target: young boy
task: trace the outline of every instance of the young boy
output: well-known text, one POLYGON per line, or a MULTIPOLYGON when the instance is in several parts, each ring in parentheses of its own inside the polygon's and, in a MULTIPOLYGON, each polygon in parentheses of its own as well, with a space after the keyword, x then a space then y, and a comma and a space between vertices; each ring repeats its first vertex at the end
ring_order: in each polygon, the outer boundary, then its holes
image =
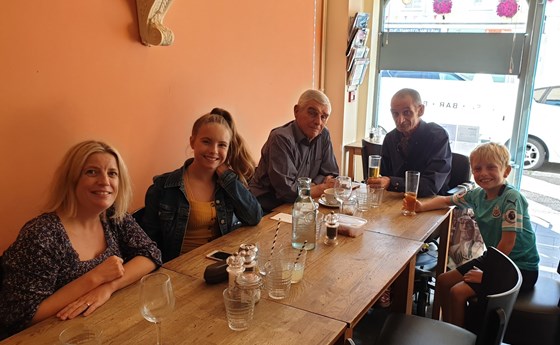
MULTIPOLYGON (((474 179, 479 188, 464 193, 451 196, 442 196, 416 203, 416 212, 445 208, 454 205, 463 208, 472 208, 482 236, 486 246, 494 246, 511 258, 521 271, 523 277, 522 290, 531 289, 534 285, 538 277, 539 257, 536 246, 535 234, 532 228, 528 212, 528 203, 523 195, 507 183, 506 179, 512 169, 509 164, 510 156, 508 150, 504 145, 493 143, 484 143, 475 148, 470 155, 470 162, 474 179)), ((443 320, 463 327, 466 304, 468 299, 480 292, 480 285, 485 265, 484 261, 486 257, 485 253, 480 257, 467 262, 455 269, 442 274, 437 278, 436 287, 436 292, 441 298, 443 320)))

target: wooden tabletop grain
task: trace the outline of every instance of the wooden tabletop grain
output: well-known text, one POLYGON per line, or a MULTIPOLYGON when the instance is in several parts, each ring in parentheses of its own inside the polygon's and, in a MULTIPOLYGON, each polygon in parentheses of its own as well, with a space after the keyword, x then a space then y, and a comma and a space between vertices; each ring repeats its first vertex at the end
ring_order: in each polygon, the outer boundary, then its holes
MULTIPOLYGON (((259 344, 281 345, 290 344, 334 344, 340 342, 347 325, 342 322, 264 299, 256 305, 253 322, 248 330, 238 332, 230 330, 227 323, 222 295, 225 285, 206 285, 204 281, 161 268, 160 270, 171 276, 176 302, 175 311, 162 324, 163 344, 229 344, 236 345, 259 344)), ((58 335, 63 329, 77 323, 93 324, 103 331, 103 344, 154 344, 156 340, 156 332, 155 325, 145 320, 141 315, 139 309, 139 282, 113 294, 108 302, 89 316, 66 321, 61 321, 53 317, 29 328, 1 342, 1 344, 50 344, 59 344, 58 335)))
MULTIPOLYGON (((367 231, 371 231, 385 234, 424 242, 430 239, 439 238, 438 253, 438 263, 435 271, 436 277, 446 271, 448 257, 451 226, 452 208, 417 213, 413 216, 405 216, 401 214, 403 193, 391 192, 385 191, 382 204, 380 206, 358 214, 369 222, 363 227, 367 231)), ((439 296, 435 295, 433 306, 432 318, 439 319, 440 303, 439 296)))
MULTIPOLYGON (((412 291, 415 257, 423 242, 366 230, 361 236, 354 238, 339 236, 338 246, 328 246, 319 242, 314 250, 308 250, 304 277, 301 282, 293 285, 289 297, 275 302, 345 322, 351 330, 391 283, 396 283, 394 294, 396 298, 395 309, 410 313, 412 309, 412 291)), ((258 243, 261 251, 270 251, 278 222, 269 218, 279 211, 289 212, 289 207, 283 206, 265 217, 258 226, 246 227, 234 231, 171 261, 163 265, 168 269, 197 278, 203 278, 205 268, 214 262, 204 256, 213 250, 223 250, 231 253, 236 251, 241 243, 258 243)), ((281 222, 275 248, 291 245, 291 224, 281 222)), ((268 298, 264 292, 263 299, 268 298)))
MULTIPOLYGON (((412 296, 415 256, 424 241, 436 232, 440 234, 440 255, 446 256, 451 210, 443 210, 420 213, 413 217, 401 216, 402 193, 386 192, 382 206, 359 214, 368 221, 363 234, 356 238, 340 236, 338 246, 326 246, 319 241, 316 248, 308 252, 304 277, 301 282, 293 285, 288 298, 281 300, 271 300, 265 292, 255 311, 254 322, 248 330, 240 332, 231 331, 228 327, 221 293, 226 286, 226 282, 213 285, 206 284, 203 279, 205 267, 215 262, 205 257, 211 250, 222 250, 232 253, 243 243, 258 243, 260 251, 269 252, 279 223, 270 218, 280 212, 290 214, 292 205, 283 205, 270 214, 265 216, 257 226, 240 228, 167 263, 160 270, 171 275, 176 297, 176 307, 171 317, 161 324, 165 344, 335 344, 341 344, 344 338, 352 336, 352 329, 388 286, 393 288, 393 310, 410 313, 412 308, 412 296)), ((155 342, 155 326, 142 318, 139 311, 139 285, 136 283, 114 294, 109 301, 90 316, 62 322, 53 317, 31 327, 1 342, 0 344, 58 344, 58 335, 64 328, 79 322, 91 323, 101 328, 104 334, 103 344, 147 344, 155 342)), ((275 249, 290 245, 292 224, 281 222, 275 249)), ((328 213, 330 209, 321 207, 319 212, 328 213)))
POLYGON ((369 222, 364 227, 365 230, 377 232, 395 236, 424 242, 433 234, 437 234, 442 224, 445 224, 451 213, 451 208, 418 213, 413 216, 404 216, 401 212, 403 197, 403 193, 392 192, 384 191, 382 204, 376 208, 371 208, 367 211, 356 214, 369 222))

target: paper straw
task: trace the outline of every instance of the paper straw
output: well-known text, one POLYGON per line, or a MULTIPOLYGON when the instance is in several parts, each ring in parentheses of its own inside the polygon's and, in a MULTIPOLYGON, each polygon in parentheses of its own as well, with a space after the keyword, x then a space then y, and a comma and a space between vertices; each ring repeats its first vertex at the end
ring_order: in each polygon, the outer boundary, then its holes
POLYGON ((273 255, 274 250, 276 241, 277 241, 278 234, 279 232, 280 222, 279 220, 276 229, 275 235, 273 240, 270 255, 271 258, 273 255))
POLYGON ((307 240, 305 240, 303 245, 302 246, 302 247, 299 252, 296 258, 294 265, 297 264, 298 261, 301 255, 304 250, 307 243, 307 240))

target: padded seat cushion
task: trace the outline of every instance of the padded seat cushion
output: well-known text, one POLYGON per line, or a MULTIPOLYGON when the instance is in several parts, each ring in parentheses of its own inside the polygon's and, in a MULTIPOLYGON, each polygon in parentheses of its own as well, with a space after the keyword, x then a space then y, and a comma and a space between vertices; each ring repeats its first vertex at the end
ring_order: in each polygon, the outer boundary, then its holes
POLYGON ((553 314, 560 314, 560 308, 558 304, 560 301, 560 282, 547 277, 539 277, 533 290, 525 292, 520 292, 514 307, 514 311, 518 311, 534 313, 553 314))
POLYGON ((455 345, 474 345, 476 342, 476 335, 464 329, 451 324, 427 318, 412 315, 396 314, 390 314, 386 320, 377 343, 385 345, 424 345, 452 344, 455 345))
POLYGON ((533 290, 519 293, 518 297, 513 309, 504 338, 505 343, 517 345, 556 345, 560 343, 560 307, 557 306, 560 301, 560 282, 548 277, 540 276, 533 290))

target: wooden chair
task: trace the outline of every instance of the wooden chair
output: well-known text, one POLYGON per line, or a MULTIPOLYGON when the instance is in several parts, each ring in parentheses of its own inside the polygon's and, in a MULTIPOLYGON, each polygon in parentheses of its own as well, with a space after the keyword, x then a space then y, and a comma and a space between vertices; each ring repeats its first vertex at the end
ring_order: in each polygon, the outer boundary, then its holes
POLYGON ((440 321, 413 315, 395 314, 390 314, 383 326, 377 343, 385 345, 439 345, 446 345, 450 344, 457 345, 497 345, 501 344, 508 321, 522 282, 522 278, 519 270, 510 258, 493 247, 489 247, 487 260, 488 266, 484 273, 482 283, 482 290, 490 293, 485 296, 479 296, 480 304, 484 311, 481 330, 476 334, 451 324, 440 321))
MULTIPOLYGON (((560 344, 560 280, 541 275, 538 279, 533 290, 520 292, 514 305, 509 324, 504 337, 504 341, 509 344, 516 345, 531 345, 535 344, 544 345, 555 345, 560 344)), ((557 270, 560 275, 560 261, 557 270)))

